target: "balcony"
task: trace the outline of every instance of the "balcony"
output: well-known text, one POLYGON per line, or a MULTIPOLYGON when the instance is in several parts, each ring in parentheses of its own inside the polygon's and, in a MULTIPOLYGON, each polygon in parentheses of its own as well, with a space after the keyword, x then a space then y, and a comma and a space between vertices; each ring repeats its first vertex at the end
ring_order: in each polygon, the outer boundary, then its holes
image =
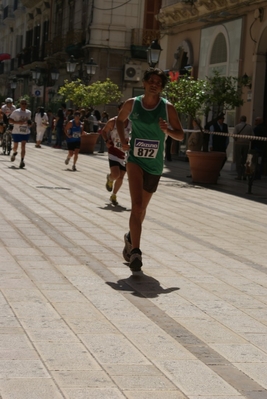
POLYGON ((141 59, 147 59, 147 49, 153 40, 158 39, 159 41, 160 37, 160 31, 158 30, 135 29, 132 29, 131 34, 131 54, 132 58, 141 59))
POLYGON ((45 46, 44 55, 45 57, 49 57, 57 53, 64 52, 65 52, 64 50, 66 46, 66 37, 64 36, 55 36, 52 41, 49 41, 45 42, 45 46))
POLYGON ((12 58, 11 61, 10 66, 10 70, 12 71, 17 70, 18 66, 18 58, 12 58))
POLYGON ((67 33, 66 38, 66 49, 65 47, 66 52, 70 55, 74 55, 75 58, 79 58, 82 54, 82 48, 85 43, 85 32, 82 30, 72 30, 67 33))
POLYGON ((14 2, 14 6, 13 11, 14 9, 14 15, 17 17, 23 13, 25 9, 20 0, 15 0, 14 2))
POLYGON ((5 8, 4 6, 3 13, 3 19, 4 23, 8 25, 12 24, 15 18, 13 10, 14 9, 10 6, 6 6, 5 8))
POLYGON ((22 5, 27 8, 32 8, 36 6, 36 0, 21 0, 22 5))

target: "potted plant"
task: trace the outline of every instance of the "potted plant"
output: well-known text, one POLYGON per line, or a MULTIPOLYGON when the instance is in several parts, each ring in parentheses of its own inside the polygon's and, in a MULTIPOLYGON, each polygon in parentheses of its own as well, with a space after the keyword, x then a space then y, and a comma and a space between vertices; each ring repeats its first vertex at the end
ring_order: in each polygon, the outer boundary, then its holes
MULTIPOLYGON (((216 70, 211 78, 194 80, 192 77, 185 76, 176 81, 169 82, 166 88, 165 92, 179 114, 185 115, 189 121, 193 120, 197 121, 199 115, 205 115, 205 125, 206 129, 214 123, 220 114, 224 114, 227 110, 231 110, 243 104, 242 95, 242 80, 231 76, 221 76, 216 70)), ((203 151, 187 151, 193 181, 197 183, 217 183, 217 181, 222 164, 225 157, 225 153, 215 152, 208 152, 209 134, 205 133, 201 125, 199 124, 200 134, 203 134, 203 151)))
MULTIPOLYGON (((95 82, 90 85, 85 85, 79 78, 75 81, 70 82, 66 80, 63 85, 59 90, 59 94, 67 101, 72 101, 73 104, 79 107, 90 107, 115 102, 119 102, 122 94, 119 90, 118 86, 109 79, 107 79, 103 82, 99 81, 95 82)), ((100 134, 91 132, 87 132, 87 134, 81 137, 81 146, 80 153, 93 153, 95 145, 100 134)))

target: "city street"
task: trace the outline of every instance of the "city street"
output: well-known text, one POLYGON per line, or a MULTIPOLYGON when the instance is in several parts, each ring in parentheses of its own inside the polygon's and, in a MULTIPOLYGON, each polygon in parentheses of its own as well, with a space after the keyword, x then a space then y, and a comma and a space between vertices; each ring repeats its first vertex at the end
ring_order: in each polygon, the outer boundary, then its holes
POLYGON ((143 227, 141 248, 143 252, 143 275, 133 277, 122 256, 123 236, 128 230, 130 204, 127 177, 118 195, 119 206, 113 207, 109 201, 110 193, 105 190, 106 176, 109 170, 107 154, 79 155, 76 173, 64 163, 68 151, 44 146, 40 149, 28 143, 24 169, 19 169, 20 156, 11 164, 9 156, 0 155, 1 182, 0 187, 0 271, 0 399, 262 399, 267 399, 267 178, 255 181, 250 195, 245 181, 234 181, 236 174, 226 169, 222 172, 217 185, 210 187, 191 184, 189 164, 176 159, 166 164, 158 190, 151 200, 143 227))

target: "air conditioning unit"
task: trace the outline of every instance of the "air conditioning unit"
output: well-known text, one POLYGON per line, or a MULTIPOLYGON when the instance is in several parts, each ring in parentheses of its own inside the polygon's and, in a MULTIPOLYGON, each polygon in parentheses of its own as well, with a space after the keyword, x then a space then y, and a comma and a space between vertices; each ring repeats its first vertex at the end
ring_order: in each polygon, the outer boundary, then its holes
POLYGON ((124 70, 124 80, 127 81, 137 82, 141 80, 142 70, 141 66, 132 64, 126 64, 124 70))

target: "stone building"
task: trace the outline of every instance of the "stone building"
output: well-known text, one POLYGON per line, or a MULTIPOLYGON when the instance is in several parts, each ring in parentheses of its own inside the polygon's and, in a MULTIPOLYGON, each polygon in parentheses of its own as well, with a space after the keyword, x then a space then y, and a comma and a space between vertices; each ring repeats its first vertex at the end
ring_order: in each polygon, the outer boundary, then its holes
MULTIPOLYGON (((243 77, 246 85, 243 91, 244 105, 235 110, 227 111, 226 120, 231 130, 235 125, 241 115, 246 115, 249 124, 254 125, 255 117, 259 116, 264 118, 265 123, 267 123, 267 2, 260 0, 162 0, 162 6, 157 18, 160 22, 161 28, 161 46, 163 50, 159 66, 163 69, 181 70, 187 65, 193 66, 193 73, 195 78, 204 78, 211 75, 213 70, 217 69, 223 75, 228 76, 243 77)), ((230 142, 228 159, 233 161, 233 141, 230 142)))
MULTIPOLYGON (((123 94, 123 100, 135 94, 143 88, 141 78, 144 70, 147 69, 146 50, 153 39, 159 38, 159 23, 155 17, 161 6, 161 0, 154 1, 148 0, 144 2, 140 0, 123 1, 93 0, 49 0, 45 1, 31 0, 0 0, 0 32, 1 36, 0 53, 10 54, 10 58, 0 62, 0 94, 3 99, 7 95, 13 95, 16 99, 22 94, 31 95, 33 108, 42 103, 48 104, 55 95, 59 86, 63 84, 65 79, 74 79, 78 77, 88 84, 98 80, 109 78, 118 85, 123 94), (98 65, 95 75, 89 76, 86 71, 87 65, 91 59, 98 65), (70 75, 66 69, 66 62, 71 58, 75 59, 76 71, 70 75)), ((116 112, 116 103, 105 108, 112 113, 116 112)))

